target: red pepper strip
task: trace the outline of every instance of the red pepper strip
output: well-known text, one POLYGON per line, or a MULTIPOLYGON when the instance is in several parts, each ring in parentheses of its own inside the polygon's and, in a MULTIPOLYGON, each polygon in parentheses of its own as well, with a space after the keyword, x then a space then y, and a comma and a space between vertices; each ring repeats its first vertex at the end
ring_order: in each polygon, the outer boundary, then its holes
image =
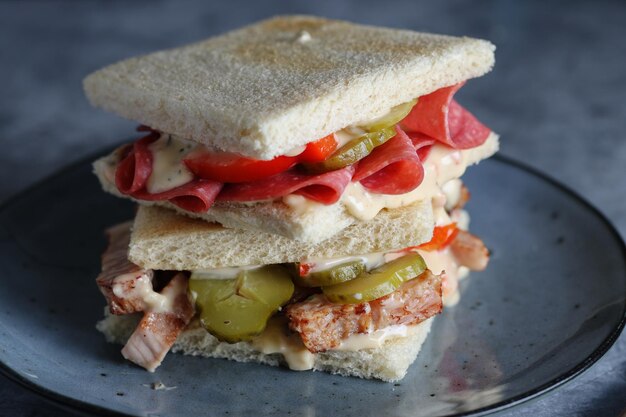
POLYGON ((299 162, 311 163, 324 161, 326 159, 336 150, 338 144, 333 133, 310 144, 308 144, 303 152, 297 156, 299 162))
POLYGON ((298 264, 299 270, 299 275, 300 277, 304 277, 308 275, 310 271, 313 267, 313 264, 305 263, 300 263, 298 264))
POLYGON ((214 152, 203 151, 199 152, 193 152, 183 160, 186 165, 197 177, 228 183, 239 183, 259 180, 285 171, 297 163, 296 157, 279 156, 271 160, 258 160, 242 157, 236 154, 221 152, 214 152))
POLYGON ((434 228, 432 240, 428 242, 413 248, 428 251, 441 250, 450 245, 455 238, 459 231, 459 230, 454 222, 444 226, 437 226, 434 228))
POLYGON ((185 158, 184 163, 198 177, 226 183, 242 183, 260 180, 284 172, 299 162, 315 162, 323 160, 333 153, 338 144, 332 134, 317 141, 308 144, 304 151, 296 156, 279 156, 271 160, 259 160, 243 157, 236 154, 224 152, 211 152, 204 150, 193 152, 185 158))

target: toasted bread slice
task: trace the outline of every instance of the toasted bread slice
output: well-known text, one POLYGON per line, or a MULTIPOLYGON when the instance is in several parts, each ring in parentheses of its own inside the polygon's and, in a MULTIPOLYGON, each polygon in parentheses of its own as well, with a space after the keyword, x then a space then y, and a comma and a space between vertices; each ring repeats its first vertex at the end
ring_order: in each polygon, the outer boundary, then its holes
POLYGON ((84 89, 92 104, 162 131, 205 144, 211 148, 231 152, 258 159, 270 159, 353 124, 380 116, 395 106, 436 90, 488 72, 494 64, 494 46, 485 40, 437 35, 361 25, 309 16, 280 16, 187 46, 130 59, 111 65, 88 76, 84 81, 84 89))
MULTIPOLYGON (((433 317, 415 326, 407 336, 400 336, 386 340, 382 346, 353 351, 341 350, 333 350, 315 354, 313 366, 313 370, 322 371, 345 376, 352 376, 369 379, 378 379, 389 382, 400 380, 406 375, 408 367, 414 362, 429 332, 433 317)), ((252 342, 241 342, 233 344, 221 342, 201 327, 195 320, 177 339, 171 351, 189 355, 228 359, 240 362, 253 362, 276 366, 287 364, 284 357, 281 353, 265 354, 252 342)), ((104 334, 108 342, 122 344, 126 342, 138 324, 140 316, 133 315, 115 316, 105 310, 105 318, 96 324, 97 329, 104 334)))
POLYGON ((360 222, 346 228, 330 239, 314 244, 289 239, 281 236, 241 229, 228 229, 216 224, 179 215, 164 208, 140 206, 134 222, 128 254, 129 260, 143 268, 161 270, 203 270, 213 268, 294 262, 309 258, 331 258, 372 253, 399 249, 420 244, 431 239, 434 225, 431 203, 422 202, 395 210, 385 210, 370 222, 360 222))

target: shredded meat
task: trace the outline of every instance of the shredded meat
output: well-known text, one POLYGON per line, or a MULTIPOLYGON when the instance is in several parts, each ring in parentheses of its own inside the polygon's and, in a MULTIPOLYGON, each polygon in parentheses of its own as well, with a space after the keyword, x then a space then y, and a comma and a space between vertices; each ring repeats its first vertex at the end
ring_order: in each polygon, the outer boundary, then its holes
POLYGON ((441 277, 427 271, 420 276, 403 284, 399 289, 388 295, 373 301, 356 304, 336 304, 329 301, 321 294, 315 295, 302 302, 286 306, 286 314, 289 320, 289 326, 291 330, 299 333, 305 346, 312 352, 322 352, 339 346, 343 340, 354 334, 367 333, 393 325, 408 325, 417 324, 441 312, 442 308, 442 300, 441 277))
POLYGON ((474 271, 480 271, 485 269, 489 260, 489 251, 480 238, 464 230, 459 230, 458 234, 452 242, 450 246, 452 253, 459 264, 465 266, 474 271))
POLYGON ((166 311, 146 312, 144 316, 122 350, 122 355, 128 360, 152 372, 159 366, 181 332, 188 324, 194 314, 194 308, 187 291, 187 278, 183 273, 179 273, 166 285, 160 294, 171 300, 172 305, 167 307, 166 311))
POLYGON ((96 280, 99 287, 106 299, 111 313, 117 315, 144 312, 142 320, 122 350, 123 357, 152 372, 158 367, 178 336, 187 325, 194 314, 194 307, 187 290, 187 276, 183 273, 178 273, 173 276, 167 273, 161 273, 160 279, 155 280, 155 271, 148 269, 143 269, 127 260, 127 254, 130 237, 130 223, 128 222, 113 227, 107 230, 109 244, 102 257, 102 271, 96 280), (170 279, 160 292, 155 291, 154 284, 160 287, 162 279, 170 279))
POLYGON ((100 290, 106 299, 111 313, 118 315, 144 311, 146 306, 141 296, 142 288, 151 287, 155 271, 143 269, 127 260, 127 254, 130 237, 130 221, 109 228, 106 232, 110 243, 102 256, 102 270, 96 280, 100 290))

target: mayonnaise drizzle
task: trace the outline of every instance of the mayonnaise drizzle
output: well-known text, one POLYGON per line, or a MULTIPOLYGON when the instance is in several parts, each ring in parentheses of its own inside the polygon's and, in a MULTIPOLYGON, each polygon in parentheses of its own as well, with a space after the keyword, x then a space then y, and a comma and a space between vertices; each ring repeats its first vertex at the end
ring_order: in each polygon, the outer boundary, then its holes
POLYGON ((148 146, 152 154, 153 161, 151 174, 146 184, 146 188, 149 193, 161 193, 185 184, 193 180, 194 175, 186 166, 183 162, 183 158, 197 145, 193 142, 182 140, 168 134, 162 134, 160 138, 148 146))
POLYGON ((433 146, 428 157, 424 163, 425 174, 422 183, 415 189, 407 193, 398 195, 378 194, 369 192, 359 183, 350 183, 342 196, 341 201, 352 216, 364 221, 371 220, 382 208, 396 208, 409 205, 415 202, 433 198, 443 193, 442 186, 451 180, 461 177, 468 166, 474 164, 496 152, 498 148, 498 142, 497 135, 491 133, 488 139, 480 146, 465 150, 456 150, 446 146, 437 144, 433 146))
POLYGON ((143 311, 154 312, 169 312, 172 308, 174 300, 166 295, 161 294, 154 291, 151 277, 146 274, 137 275, 136 271, 128 274, 119 275, 113 280, 112 291, 116 297, 124 299, 139 299, 145 306, 143 311))

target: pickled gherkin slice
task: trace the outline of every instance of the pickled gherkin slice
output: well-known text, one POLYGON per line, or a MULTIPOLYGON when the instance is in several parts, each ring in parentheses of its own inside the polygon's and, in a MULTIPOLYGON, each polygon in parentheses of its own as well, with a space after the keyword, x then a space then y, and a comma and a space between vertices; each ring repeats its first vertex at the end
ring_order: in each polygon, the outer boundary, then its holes
POLYGON ((355 260, 344 263, 325 270, 311 272, 304 276, 302 276, 298 279, 298 283, 304 286, 311 287, 330 286, 335 285, 354 279, 366 270, 365 261, 355 260))
POLYGON ((330 157, 323 161, 315 163, 306 163, 300 165, 307 173, 317 174, 339 169, 357 162, 371 153, 375 147, 381 145, 393 137, 396 133, 394 126, 408 115, 417 102, 417 98, 409 102, 393 107, 389 113, 382 117, 359 127, 365 134, 352 140, 333 153, 330 157))
POLYGON ((364 135, 350 141, 335 152, 325 160, 317 163, 304 163, 300 166, 307 172, 313 174, 323 173, 339 169, 355 163, 362 159, 371 153, 374 148, 384 143, 396 134, 395 128, 391 126, 372 132, 365 133, 364 135))
POLYGON ((410 112, 417 102, 417 98, 413 100, 399 105, 392 108, 391 111, 384 116, 369 123, 360 127, 369 132, 380 130, 387 127, 395 125, 405 118, 410 112))
POLYGON ((262 302, 275 310, 286 303, 292 296, 294 289, 294 285, 291 279, 291 276, 287 269, 278 265, 269 265, 258 269, 242 271, 238 277, 238 293, 244 297, 262 302))
POLYGON ((237 290, 236 285, 236 279, 194 279, 194 274, 192 274, 189 281, 189 290, 197 294, 197 300, 201 300, 208 299, 216 301, 221 301, 235 294, 237 290))
POLYGON ((189 282, 190 290, 196 294, 196 304, 200 313, 200 322, 208 331, 219 339, 233 343, 249 339, 263 331, 270 316, 291 298, 294 288, 289 271, 277 265, 271 265, 252 270, 244 270, 239 273, 236 279, 194 279, 193 273, 189 282))
POLYGON ((417 253, 410 253, 385 264, 369 272, 364 272, 354 279, 340 284, 321 288, 323 292, 330 301, 343 304, 358 303, 370 301, 380 298, 393 292, 399 288, 403 283, 420 275, 426 270, 426 265, 422 257, 417 253))
POLYGON ((203 303, 200 308, 200 317, 201 323, 208 331, 219 339, 225 341, 232 343, 247 340, 260 333, 265 329, 267 321, 274 311, 270 307, 263 303, 256 300, 251 300, 239 295, 235 294, 223 300, 203 303))

